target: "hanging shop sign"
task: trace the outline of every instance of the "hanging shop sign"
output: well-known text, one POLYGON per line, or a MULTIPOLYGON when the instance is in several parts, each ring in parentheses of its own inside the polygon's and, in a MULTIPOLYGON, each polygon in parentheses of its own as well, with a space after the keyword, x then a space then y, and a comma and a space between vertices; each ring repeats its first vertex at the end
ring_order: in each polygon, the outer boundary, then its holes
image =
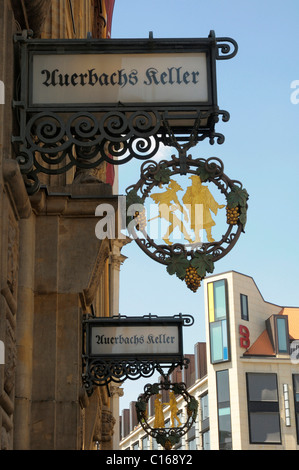
POLYGON ((14 36, 20 59, 20 82, 17 95, 13 105, 20 124, 19 135, 14 135, 12 141, 17 146, 17 157, 21 171, 26 177, 27 192, 32 195, 40 188, 38 173, 61 174, 74 167, 82 169, 95 168, 105 161, 114 165, 120 165, 134 158, 144 160, 156 156, 161 144, 172 145, 174 135, 189 141, 191 133, 192 145, 208 137, 211 143, 224 141, 224 136, 215 131, 215 126, 221 116, 224 122, 229 121, 229 113, 218 108, 216 76, 216 61, 233 58, 239 48, 232 38, 217 38, 212 30, 207 38, 157 39, 99 39, 61 40, 34 39, 24 33, 14 36))
POLYGON ((187 157, 183 160, 172 155, 171 159, 158 162, 151 160, 141 166, 140 178, 137 183, 128 187, 126 201, 128 209, 127 226, 129 234, 149 257, 166 266, 168 273, 186 282, 188 288, 196 292, 206 274, 214 272, 214 263, 223 257, 234 247, 246 225, 249 195, 240 181, 230 179, 224 172, 224 165, 220 159, 213 157, 208 159, 187 157), (185 166, 182 173, 182 162, 185 166))
POLYGON ((23 65, 28 74, 23 89, 26 107, 77 107, 90 108, 133 106, 145 106, 164 107, 170 105, 179 110, 182 106, 201 107, 217 107, 216 76, 216 60, 232 58, 237 52, 237 44, 232 38, 216 38, 212 30, 208 38, 142 39, 52 40, 36 40, 32 39, 25 41, 23 36, 18 40, 27 45, 22 49, 24 60, 23 65))
POLYGON ((116 316, 109 318, 103 318, 87 317, 83 323, 83 338, 84 352, 83 356, 84 368, 84 384, 89 391, 95 385, 103 385, 111 381, 120 382, 127 378, 134 379, 151 376, 157 370, 164 366, 168 368, 184 364, 183 349, 183 327, 192 325, 194 321, 193 317, 181 314, 170 317, 160 317, 151 315, 139 317, 116 316))
POLYGON ((198 413, 198 402, 193 396, 189 394, 185 383, 171 383, 166 376, 160 383, 148 384, 144 387, 144 393, 139 396, 135 404, 138 421, 146 433, 156 439, 157 443, 164 447, 167 450, 171 450, 173 446, 177 445, 182 437, 189 431, 194 424, 198 413), (186 410, 186 420, 183 412, 180 416, 177 400, 179 399, 183 400, 186 410), (149 416, 149 400, 154 396, 154 418, 149 416), (164 411, 170 413, 170 425, 167 425, 165 420, 164 411), (161 399, 165 397, 165 391, 168 396, 168 402, 164 403, 161 399))
POLYGON ((180 357, 182 353, 182 349, 181 324, 174 321, 167 321, 147 322, 144 318, 144 324, 127 321, 115 324, 115 320, 106 322, 101 320, 89 323, 90 357, 108 357, 123 356, 127 357, 131 356, 146 357, 161 356, 168 359, 173 357, 180 357))
POLYGON ((203 52, 183 53, 148 53, 136 54, 128 53, 126 49, 123 54, 103 53, 46 54, 39 51, 32 52, 32 66, 30 70, 29 81, 30 85, 29 104, 33 106, 43 106, 88 105, 92 107, 109 104, 116 106, 120 104, 169 103, 192 103, 213 104, 212 88, 207 85, 212 82, 211 68, 207 50, 203 52))

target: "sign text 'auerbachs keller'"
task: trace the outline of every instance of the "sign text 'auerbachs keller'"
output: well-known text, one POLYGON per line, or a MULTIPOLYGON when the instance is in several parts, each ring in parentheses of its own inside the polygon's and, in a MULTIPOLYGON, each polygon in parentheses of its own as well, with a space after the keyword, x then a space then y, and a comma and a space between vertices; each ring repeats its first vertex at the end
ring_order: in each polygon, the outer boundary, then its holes
POLYGON ((193 323, 193 318, 187 315, 179 315, 172 317, 158 317, 154 316, 136 317, 118 317, 100 318, 90 317, 84 321, 86 336, 86 354, 90 359, 97 358, 112 359, 116 357, 133 358, 141 358, 153 360, 159 358, 167 361, 180 360, 183 355, 183 342, 182 327, 193 323))
POLYGON ((119 354, 179 354, 179 334, 177 326, 145 326, 139 325, 134 327, 130 326, 116 326, 98 327, 94 326, 92 330, 91 351, 92 355, 119 354))
POLYGON ((34 54, 32 68, 32 105, 46 104, 57 105, 67 104, 124 103, 138 103, 205 102, 209 100, 208 89, 207 56, 205 52, 191 52, 190 53, 110 54, 34 54))

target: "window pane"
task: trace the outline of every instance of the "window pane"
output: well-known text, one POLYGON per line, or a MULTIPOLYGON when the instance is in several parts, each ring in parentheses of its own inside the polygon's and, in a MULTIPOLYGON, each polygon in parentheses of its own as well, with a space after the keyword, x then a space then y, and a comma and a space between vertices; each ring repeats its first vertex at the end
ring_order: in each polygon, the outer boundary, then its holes
POLYGON ((146 437, 142 439, 142 448, 143 450, 147 450, 148 449, 149 437, 146 437))
POLYGON ((249 317, 248 312, 248 299, 246 295, 242 294, 240 294, 241 306, 241 318, 248 321, 249 317))
POLYGON ((286 319, 282 318, 277 318, 276 321, 277 326, 278 346, 278 351, 281 352, 286 352, 288 351, 287 342, 287 336, 286 319))
POLYGON ((214 282, 214 302, 215 316, 215 320, 219 319, 226 318, 226 297, 225 280, 222 280, 214 282))
POLYGON ((214 290, 213 283, 209 283, 208 286, 208 298, 209 316, 209 320, 210 322, 214 322, 215 319, 214 314, 214 290))
POLYGON ((249 373, 247 376, 248 378, 248 383, 249 401, 278 401, 277 394, 277 387, 276 374, 249 373))
POLYGON ((229 379, 228 370, 224 370, 222 371, 218 371, 217 374, 217 391, 218 403, 224 403, 229 402, 230 398, 229 397, 229 379))
POLYGON ((231 449, 232 444, 231 425, 230 401, 229 394, 229 374, 227 369, 222 371, 216 371, 217 389, 218 415, 219 437, 219 449, 231 449))
POLYGON ((193 423, 193 426, 191 428, 187 433, 187 439, 190 440, 194 439, 195 437, 195 426, 193 423))
POLYGON ((228 360, 228 343, 227 326, 227 322, 226 320, 222 320, 221 322, 222 330, 223 351, 223 358, 224 360, 228 360))
POLYGON ((223 350, 222 337, 222 333, 221 322, 215 322, 210 324, 210 330, 211 352, 211 358, 213 364, 213 362, 222 361, 223 359, 223 350))
POLYGON ((203 449, 206 450, 210 450, 210 433, 208 430, 207 432, 203 433, 202 437, 203 445, 203 449))
POLYGON ((208 418, 209 416, 208 399, 208 395, 203 395, 205 396, 201 397, 201 419, 202 421, 208 418))
POLYGON ((280 432, 279 413, 250 413, 250 425, 251 443, 281 443, 280 432))
POLYGON ((231 431, 231 424, 230 409, 226 408, 221 410, 222 412, 219 416, 219 445, 220 449, 231 449, 232 434, 231 431))
POLYGON ((158 450, 158 444, 155 438, 152 438, 152 449, 154 450, 158 450))
POLYGON ((194 439, 189 441, 188 446, 189 450, 196 450, 196 442, 195 437, 194 439))

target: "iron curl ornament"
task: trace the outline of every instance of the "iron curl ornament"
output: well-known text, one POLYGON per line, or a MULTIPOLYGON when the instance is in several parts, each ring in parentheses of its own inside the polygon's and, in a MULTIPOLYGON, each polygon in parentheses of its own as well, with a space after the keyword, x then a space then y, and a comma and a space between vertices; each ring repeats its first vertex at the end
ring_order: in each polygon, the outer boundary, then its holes
POLYGON ((216 63, 234 57, 239 49, 236 41, 228 37, 216 37, 214 30, 205 38, 153 38, 152 34, 146 39, 90 39, 72 40, 34 39, 30 30, 14 35, 15 55, 18 61, 19 76, 16 81, 13 105, 16 126, 12 141, 15 156, 20 168, 29 195, 36 194, 45 179, 44 175, 59 175, 70 171, 69 176, 73 176, 72 169, 82 175, 106 162, 112 165, 122 165, 134 158, 143 161, 157 156, 161 144, 168 146, 177 146, 183 141, 188 148, 207 138, 211 144, 224 142, 224 135, 215 130, 220 118, 226 123, 229 119, 229 112, 219 109, 217 97, 216 63), (123 67, 119 57, 125 58, 123 67))
MULTIPOLYGON (((237 242, 246 225, 249 195, 240 181, 230 179, 224 172, 224 164, 219 158, 213 157, 207 159, 201 158, 194 159, 191 154, 185 157, 183 174, 180 156, 172 155, 171 159, 158 162, 151 160, 144 162, 141 167, 139 182, 126 188, 127 218, 127 228, 130 236, 134 238, 139 247, 152 259, 167 267, 167 272, 171 275, 175 274, 178 278, 185 281, 187 285, 192 291, 196 292, 202 279, 209 273, 214 272, 214 263, 227 255, 237 242), (148 223, 155 219, 168 223, 164 236, 160 240, 151 236, 148 223), (221 213, 222 220, 220 233, 217 240, 213 238, 212 230, 216 228, 216 223, 213 218, 213 212, 215 216, 221 213), (155 204, 158 215, 148 219, 146 204, 150 197, 155 204), (190 174, 191 185, 184 190, 176 178, 182 175, 190 174), (174 233, 174 229, 178 229, 180 233, 179 243, 175 238, 171 241, 169 235, 174 233), (222 205, 217 202, 218 194, 223 198, 222 205), (181 201, 177 193, 185 190, 181 201), (191 232, 187 230, 185 222, 186 218, 191 232), (217 191, 217 197, 212 193, 217 191), (226 208, 226 221, 224 218, 226 208), (208 188, 212 185, 212 191, 208 188), (153 190, 159 191, 153 194, 153 190)), ((219 233, 219 222, 217 228, 219 233)))
POLYGON ((122 165, 134 158, 141 160, 152 158, 158 151, 161 139, 156 135, 160 125, 160 118, 157 112, 140 110, 129 114, 122 111, 108 111, 100 117, 94 112, 82 111, 67 115, 52 111, 37 112, 31 116, 26 125, 18 151, 17 158, 22 173, 26 176, 25 180, 28 194, 33 194, 40 188, 39 173, 54 175, 63 174, 75 167, 77 169, 90 169, 98 167, 101 163, 105 162, 115 165, 122 165))
POLYGON ((147 434, 156 439, 157 443, 164 447, 166 450, 170 450, 174 445, 178 444, 182 436, 190 430, 196 419, 198 411, 198 402, 193 396, 189 394, 185 383, 171 383, 167 380, 158 383, 148 384, 144 387, 144 393, 140 395, 135 405, 138 421, 147 434), (186 416, 185 422, 183 422, 183 417, 179 416, 176 396, 182 397, 185 402, 186 416), (149 419, 148 414, 148 402, 152 396, 155 396, 155 414, 154 419, 149 419), (166 426, 163 411, 163 405, 169 405, 170 417, 170 427, 166 426), (161 392, 165 389, 169 394, 169 403, 161 403, 162 396, 161 392))

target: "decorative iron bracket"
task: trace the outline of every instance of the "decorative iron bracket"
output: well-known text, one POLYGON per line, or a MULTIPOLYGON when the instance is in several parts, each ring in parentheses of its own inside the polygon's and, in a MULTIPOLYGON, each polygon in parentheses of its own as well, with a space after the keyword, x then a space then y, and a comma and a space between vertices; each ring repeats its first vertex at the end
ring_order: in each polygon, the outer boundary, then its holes
MULTIPOLYGON (((124 164, 133 158, 140 160, 146 160, 154 157, 162 144, 179 148, 184 168, 185 151, 198 142, 208 138, 211 144, 216 140, 220 145, 224 140, 224 136, 214 131, 220 115, 225 123, 229 120, 229 112, 219 110, 217 102, 216 77, 216 60, 230 59, 236 55, 238 47, 236 42, 229 38, 217 38, 212 30, 208 38, 194 39, 124 39, 44 40, 37 40, 23 33, 15 36, 16 49, 20 62, 20 73, 16 95, 13 105, 20 133, 12 137, 15 153, 29 193, 34 194, 40 188, 39 173, 54 175, 65 173, 72 168, 88 169, 97 167, 103 162, 118 165, 124 164), (147 103, 120 102, 110 103, 89 102, 73 104, 67 103, 38 103, 34 101, 34 65, 36 57, 59 57, 63 54, 105 54, 167 54, 171 53, 182 54, 185 52, 205 54, 207 70, 208 96, 207 101, 173 103, 169 102, 147 103)), ((49 71, 49 89, 54 85, 59 88, 59 83, 53 83, 53 78, 49 71)))
MULTIPOLYGON (((82 378, 84 386, 88 394, 93 394, 94 387, 106 385, 111 382, 122 383, 127 379, 136 380, 142 377, 150 377, 157 371, 165 378, 177 367, 188 368, 189 360, 183 357, 182 328, 194 324, 193 316, 180 314, 172 317, 163 317, 152 315, 139 317, 116 316, 109 318, 100 318, 88 316, 83 319, 83 340, 82 363, 83 371, 82 378), (155 352, 155 345, 153 346, 154 352, 148 352, 143 346, 146 342, 146 338, 140 339, 144 332, 149 333, 154 326, 159 332, 157 338, 161 346, 161 341, 165 342, 164 352, 155 352), (174 336, 177 347, 173 352, 167 344, 167 327, 172 327, 171 331, 174 336), (114 345, 119 344, 124 344, 124 352, 120 353, 121 347, 115 352, 116 348, 108 348, 111 340, 111 331, 115 332, 112 336, 114 345), (125 325, 127 336, 129 330, 134 332, 121 340, 122 329, 125 325), (94 339, 98 333, 98 339, 101 344, 100 348, 94 347, 94 339), (132 341, 133 346, 127 350, 126 345, 132 341), (142 334, 139 329, 143 329, 142 334)), ((154 344, 154 340, 151 336, 151 343, 154 344)))
POLYGON ((170 450, 174 445, 179 443, 180 438, 190 430, 196 419, 198 408, 198 402, 193 396, 189 394, 185 383, 172 383, 166 378, 159 383, 147 384, 144 388, 144 393, 140 395, 135 405, 137 414, 138 421, 146 433, 157 440, 158 443, 163 446, 166 450, 170 450), (163 412, 163 406, 167 405, 159 400, 163 397, 162 391, 168 392, 170 399, 169 405, 170 409, 171 425, 167 426, 165 424, 163 412), (186 408, 187 418, 185 422, 181 422, 182 417, 179 418, 177 413, 178 411, 175 395, 182 396, 186 404, 186 408), (156 396, 155 403, 155 418, 150 420, 148 413, 148 401, 152 396, 156 396))
MULTIPOLYGON (((158 162, 150 160, 142 164, 139 181, 126 189, 128 208, 136 206, 139 214, 146 213, 146 201, 150 196, 153 189, 163 187, 164 195, 169 193, 169 204, 161 203, 162 207, 176 205, 173 187, 173 177, 188 174, 196 180, 192 184, 193 198, 189 207, 203 206, 205 202, 201 190, 208 190, 202 183, 212 183, 227 200, 220 208, 226 207, 226 224, 219 240, 211 239, 206 242, 196 242, 186 241, 186 243, 175 242, 171 243, 164 243, 151 237, 147 224, 146 215, 140 215, 134 216, 134 211, 131 218, 127 217, 128 232, 142 250, 152 259, 166 266, 169 274, 176 274, 181 280, 186 279, 186 270, 193 268, 199 276, 199 281, 204 278, 207 272, 213 273, 214 263, 224 257, 236 244, 242 232, 244 232, 247 219, 248 199, 248 194, 240 181, 230 179, 224 172, 224 164, 219 158, 213 157, 207 159, 201 158, 194 158, 190 154, 182 160, 181 156, 172 155, 171 159, 158 162), (139 223, 139 218, 144 221, 139 223)), ((168 225, 172 224, 170 214, 168 209, 168 225)))
POLYGON ((82 377, 84 388, 90 396, 93 393, 94 387, 101 386, 106 386, 112 382, 120 384, 127 380, 137 380, 141 378, 150 378, 155 372, 159 372, 164 377, 168 376, 175 368, 180 367, 181 369, 188 368, 189 362, 190 362, 188 358, 184 358, 176 362, 162 363, 160 361, 148 359, 147 360, 116 358, 114 360, 108 359, 90 359, 86 356, 83 356, 83 360, 84 372, 82 377))

